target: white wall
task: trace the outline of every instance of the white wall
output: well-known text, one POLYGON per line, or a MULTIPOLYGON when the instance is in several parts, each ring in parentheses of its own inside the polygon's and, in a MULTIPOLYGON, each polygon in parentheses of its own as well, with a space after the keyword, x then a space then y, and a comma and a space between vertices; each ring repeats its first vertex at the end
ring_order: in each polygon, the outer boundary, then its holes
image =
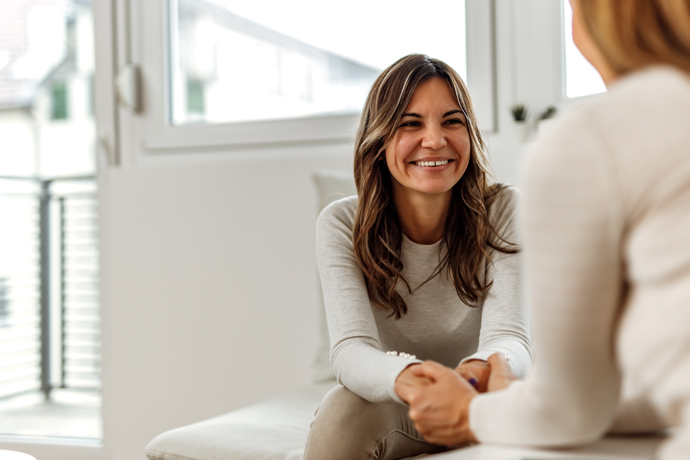
POLYGON ((30 176, 36 173, 37 163, 37 140, 36 123, 29 112, 21 109, 14 110, 0 111, 0 139, 2 139, 2 148, 0 152, 0 175, 11 176, 30 176))
POLYGON ((253 152, 255 159, 210 161, 203 164, 181 164, 107 171, 102 179, 102 225, 104 357, 104 405, 106 449, 117 459, 143 459, 143 447, 150 439, 163 431, 225 412, 310 383, 312 361, 317 343, 317 283, 314 250, 314 230, 317 202, 310 175, 317 169, 350 169, 349 145, 332 145, 284 149, 278 157, 268 152, 253 152))

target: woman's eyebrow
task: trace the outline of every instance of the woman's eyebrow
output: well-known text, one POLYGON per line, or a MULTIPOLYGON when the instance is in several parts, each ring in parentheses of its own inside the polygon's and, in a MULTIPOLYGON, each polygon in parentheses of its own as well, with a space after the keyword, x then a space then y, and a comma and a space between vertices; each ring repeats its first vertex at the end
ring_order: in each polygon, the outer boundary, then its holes
MULTIPOLYGON (((445 113, 442 118, 444 118, 457 113, 464 115, 464 111, 457 109, 445 113)), ((409 117, 422 118, 422 116, 416 113, 403 113, 400 118, 405 117, 409 117)))

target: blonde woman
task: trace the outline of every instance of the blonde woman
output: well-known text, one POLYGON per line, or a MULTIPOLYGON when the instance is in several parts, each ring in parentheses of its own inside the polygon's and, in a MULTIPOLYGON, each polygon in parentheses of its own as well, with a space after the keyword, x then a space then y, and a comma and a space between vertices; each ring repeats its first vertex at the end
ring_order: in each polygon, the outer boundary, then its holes
POLYGON ((420 55, 409 55, 390 66, 376 80, 367 99, 356 138, 354 168, 358 195, 335 202, 323 211, 317 223, 317 255, 332 346, 332 363, 340 385, 327 395, 318 410, 307 441, 304 459, 394 459, 444 450, 443 446, 425 442, 407 417, 407 408, 394 390, 395 381, 427 381, 413 376, 411 370, 425 359, 432 359, 455 369, 481 391, 485 388, 489 370, 486 359, 496 351, 510 357, 510 368, 518 375, 525 375, 531 363, 527 307, 523 293, 516 227, 517 190, 489 181, 485 148, 466 88, 460 77, 443 62, 420 55))
POLYGON ((449 369, 430 362, 416 367, 416 374, 435 381, 431 386, 400 385, 397 390, 411 405, 410 416, 429 442, 451 445, 476 439, 483 442, 553 446, 574 445, 594 441, 609 431, 640 432, 675 427, 656 457, 661 460, 690 459, 690 0, 572 0, 574 42, 600 73, 608 87, 608 94, 562 117, 533 146, 524 177, 526 258, 532 306, 535 365, 526 381, 516 381, 499 354, 491 358, 492 370, 488 393, 480 395, 449 369))

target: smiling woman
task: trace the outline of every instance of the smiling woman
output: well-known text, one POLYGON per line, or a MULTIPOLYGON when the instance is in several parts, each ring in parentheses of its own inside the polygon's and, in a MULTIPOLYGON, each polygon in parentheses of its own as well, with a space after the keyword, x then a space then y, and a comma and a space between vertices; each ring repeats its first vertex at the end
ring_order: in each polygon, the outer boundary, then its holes
MULTIPOLYGON (((402 115, 400 124, 386 150, 386 163, 392 177, 394 202, 399 212, 406 212, 410 214, 408 218, 401 218, 401 223, 414 218, 415 209, 430 209, 429 201, 438 202, 442 209, 446 207, 451 194, 452 187, 461 179, 467 168, 470 156, 470 141, 465 117, 448 84, 442 78, 433 78, 416 88, 406 109, 402 115)), ((439 224, 434 231, 428 232, 429 219, 424 218, 424 233, 429 233, 427 242, 422 235, 413 235, 413 228, 403 228, 403 232, 417 243, 433 244, 443 236, 444 228, 439 224)), ((433 219, 442 224, 444 219, 433 219)))
POLYGON ((407 416, 407 408, 396 390, 396 384, 413 380, 412 369, 424 359, 432 359, 452 368, 483 392, 489 368, 485 360, 496 351, 511 357, 511 368, 522 376, 530 367, 531 355, 516 233, 517 190, 490 181, 484 145, 465 84, 455 71, 442 61, 416 54, 399 59, 378 77, 367 98, 356 139, 354 166, 358 195, 332 203, 322 212, 317 225, 317 254, 331 340, 331 359, 339 384, 323 400, 309 434, 304 460, 325 458, 361 458, 392 459, 443 451, 446 447, 425 442, 407 416))
POLYGON ((482 137, 467 88, 457 73, 443 62, 420 55, 411 55, 401 59, 382 73, 374 84, 366 103, 356 142, 355 163, 355 176, 360 200, 354 224, 354 251, 371 288, 375 288, 374 304, 384 309, 391 308, 397 318, 406 313, 406 308, 392 287, 402 280, 400 262, 388 248, 400 248, 402 234, 417 244, 432 244, 443 240, 448 252, 438 269, 449 266, 449 274, 463 302, 470 304, 478 300, 491 284, 483 285, 475 274, 488 254, 485 248, 511 254, 517 252, 516 247, 505 246, 489 218, 489 208, 496 197, 500 198, 518 193, 499 184, 489 184, 490 173, 482 137), (407 163, 414 160, 427 161, 448 159, 450 165, 441 170, 407 163))

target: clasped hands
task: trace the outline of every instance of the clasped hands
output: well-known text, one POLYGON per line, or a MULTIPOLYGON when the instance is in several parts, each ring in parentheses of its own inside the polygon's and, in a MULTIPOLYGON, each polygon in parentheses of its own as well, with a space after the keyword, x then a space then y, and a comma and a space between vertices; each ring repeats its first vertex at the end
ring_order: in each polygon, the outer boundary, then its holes
POLYGON ((433 361, 410 365, 398 376, 394 388, 397 395, 410 406, 409 415, 417 430, 428 442, 452 447, 477 440, 470 428, 469 413, 470 401, 480 393, 500 390, 508 386, 516 378, 511 371, 503 354, 495 353, 486 361, 474 360, 468 361, 454 369, 442 365, 433 361))

